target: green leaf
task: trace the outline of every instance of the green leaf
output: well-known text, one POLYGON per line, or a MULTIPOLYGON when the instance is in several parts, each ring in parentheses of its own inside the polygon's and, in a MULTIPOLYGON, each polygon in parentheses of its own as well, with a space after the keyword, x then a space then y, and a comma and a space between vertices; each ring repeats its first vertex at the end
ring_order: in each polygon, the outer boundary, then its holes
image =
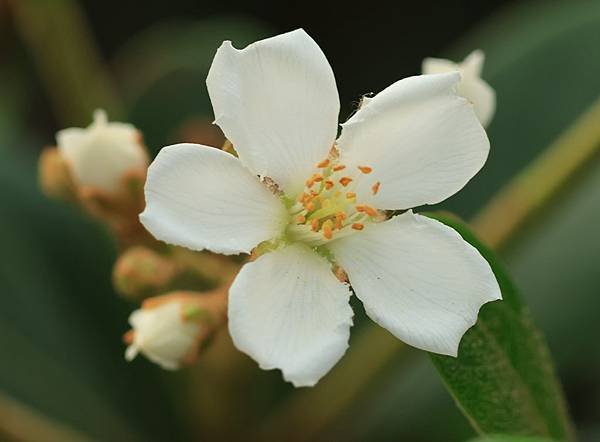
POLYGON ((522 303, 515 287, 491 251, 481 244, 465 226, 453 219, 437 215, 432 216, 457 230, 465 240, 477 248, 490 264, 499 283, 504 300, 487 304, 481 309, 477 324, 468 331, 462 339, 457 358, 431 354, 431 359, 457 404, 478 432, 484 434, 505 433, 518 435, 547 436, 562 440, 572 440, 571 427, 562 392, 555 376, 552 362, 544 338, 534 325, 527 309, 522 303))
POLYGON ((530 437, 507 435, 499 435, 491 435, 483 436, 473 439, 469 440, 469 442, 554 442, 553 440, 545 438, 535 437, 530 437))

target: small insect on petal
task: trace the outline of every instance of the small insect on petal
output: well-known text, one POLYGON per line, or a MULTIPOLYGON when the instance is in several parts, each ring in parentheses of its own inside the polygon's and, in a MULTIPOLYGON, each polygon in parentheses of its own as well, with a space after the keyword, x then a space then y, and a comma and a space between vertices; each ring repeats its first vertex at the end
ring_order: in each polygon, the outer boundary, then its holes
POLYGON ((354 180, 350 177, 342 177, 339 181, 342 186, 346 187, 349 183, 353 181, 354 180))
POLYGON ((367 174, 371 173, 373 169, 371 167, 367 166, 358 166, 358 168, 363 174, 367 174))

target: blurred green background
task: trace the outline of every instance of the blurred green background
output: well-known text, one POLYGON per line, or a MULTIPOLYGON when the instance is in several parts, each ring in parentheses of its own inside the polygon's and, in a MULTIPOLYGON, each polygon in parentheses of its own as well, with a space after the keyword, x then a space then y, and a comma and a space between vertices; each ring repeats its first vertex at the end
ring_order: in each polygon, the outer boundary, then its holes
MULTIPOLYGON (((351 113, 362 93, 377 92, 397 79, 418 73, 424 56, 441 56, 459 60, 476 47, 485 50, 487 58, 483 76, 496 89, 499 108, 488 132, 493 147, 486 168, 458 195, 439 206, 469 220, 509 181, 534 160, 600 96, 600 1, 381 2, 254 2, 150 1, 0 0, 0 190, 0 440, 75 440, 148 441, 234 440, 463 441, 475 434, 445 391, 426 354, 391 344, 386 331, 371 331, 359 304, 351 346, 343 361, 315 389, 294 391, 276 372, 261 372, 253 361, 235 351, 224 332, 196 367, 169 374, 141 358, 127 365, 120 336, 127 330, 127 315, 136 307, 114 294, 109 277, 117 251, 104 227, 82 215, 76 208, 43 197, 37 187, 36 159, 43 146, 55 144, 54 135, 59 128, 88 125, 93 109, 104 106, 111 117, 136 124, 154 155, 163 145, 179 141, 219 142, 204 81, 216 48, 226 38, 238 46, 301 26, 321 45, 334 69, 342 102, 342 119, 351 113)), ((581 441, 600 441, 600 232, 600 163, 596 156, 500 252, 551 347, 581 441)))

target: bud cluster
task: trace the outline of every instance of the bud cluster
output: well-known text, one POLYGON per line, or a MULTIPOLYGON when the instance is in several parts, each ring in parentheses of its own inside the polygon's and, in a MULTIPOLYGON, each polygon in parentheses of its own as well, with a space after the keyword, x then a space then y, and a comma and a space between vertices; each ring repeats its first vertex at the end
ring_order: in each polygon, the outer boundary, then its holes
POLYGON ((149 160, 142 134, 131 124, 108 121, 106 112, 99 110, 94 113, 94 121, 86 128, 69 128, 57 132, 57 146, 46 148, 39 157, 39 179, 42 190, 50 197, 74 203, 109 227, 118 241, 122 251, 113 268, 113 283, 116 291, 131 302, 142 302, 141 307, 130 315, 129 321, 132 329, 123 336, 127 346, 126 358, 131 361, 139 352, 163 368, 173 370, 193 362, 212 334, 225 323, 226 316, 228 283, 239 265, 211 254, 191 252, 156 241, 139 222, 139 214, 145 209, 144 188, 149 160))

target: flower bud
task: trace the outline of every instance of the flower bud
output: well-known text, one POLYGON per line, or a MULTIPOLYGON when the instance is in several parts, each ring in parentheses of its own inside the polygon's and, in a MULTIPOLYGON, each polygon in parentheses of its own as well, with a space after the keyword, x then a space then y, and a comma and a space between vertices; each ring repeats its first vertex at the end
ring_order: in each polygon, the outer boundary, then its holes
POLYGON ((200 347, 225 320, 227 304, 227 290, 221 290, 204 295, 196 293, 178 292, 148 299, 143 304, 142 308, 135 311, 130 315, 129 320, 132 330, 125 334, 124 339, 128 345, 125 356, 128 361, 133 360, 140 352, 153 362, 168 370, 174 370, 194 362, 198 354, 200 347))
POLYGON ((129 322, 133 329, 125 338, 130 344, 126 351, 126 359, 130 361, 140 352, 153 362, 168 370, 178 369, 184 361, 191 359, 195 353, 198 345, 198 339, 201 329, 201 325, 193 321, 186 319, 184 312, 184 303, 180 301, 172 301, 153 308, 143 308, 135 311, 130 315, 129 322))
POLYGON ((60 153, 56 148, 47 148, 42 151, 40 156, 38 165, 39 169, 39 179, 40 185, 44 193, 50 197, 68 200, 72 200, 76 199, 76 187, 74 182, 68 165, 60 153))
POLYGON ((436 74, 448 72, 457 71, 461 74, 461 81, 457 89, 458 94, 469 100, 473 105, 475 113, 483 126, 486 127, 491 121, 495 112, 496 104, 496 97, 494 89, 486 82, 481 77, 485 57, 483 51, 476 50, 471 53, 460 63, 455 63, 449 60, 433 58, 426 58, 423 62, 422 70, 424 74, 436 74))
POLYGON ((115 265, 113 272, 113 282, 117 291, 126 297, 132 299, 139 299, 147 297, 154 294, 164 292, 178 273, 177 265, 171 260, 160 254, 150 249, 139 246, 135 246, 130 248, 120 256, 115 265))
POLYGON ((80 128, 70 128, 59 131, 56 136, 59 150, 64 159, 68 164, 74 179, 78 186, 96 189, 111 194, 119 193, 122 189, 124 177, 129 173, 137 171, 145 171, 148 164, 148 157, 141 140, 141 136, 138 130, 130 124, 115 122, 108 123, 106 113, 100 109, 94 112, 94 120, 91 125, 84 129, 80 128))

